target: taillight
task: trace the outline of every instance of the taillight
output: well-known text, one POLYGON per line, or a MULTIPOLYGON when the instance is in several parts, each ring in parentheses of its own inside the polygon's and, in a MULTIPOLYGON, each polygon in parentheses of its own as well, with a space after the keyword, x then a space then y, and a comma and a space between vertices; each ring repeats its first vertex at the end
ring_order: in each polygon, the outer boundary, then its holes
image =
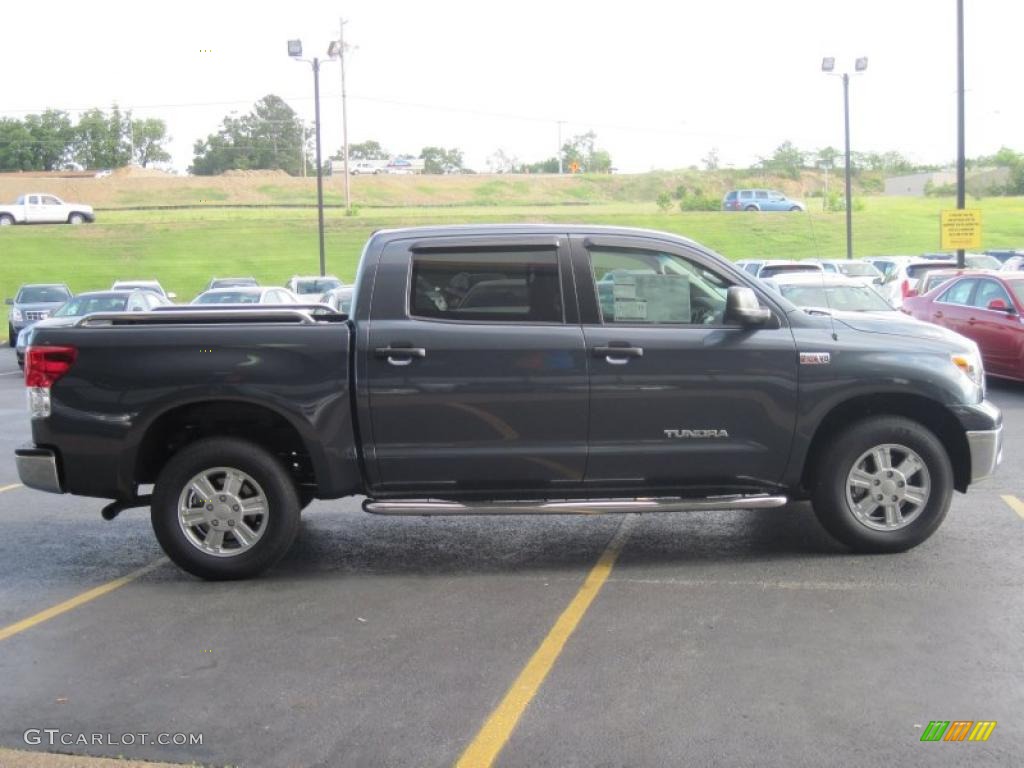
POLYGON ((26 351, 25 362, 25 380, 29 412, 32 418, 45 418, 51 415, 51 404, 50 389, 52 385, 68 372, 76 359, 77 351, 73 346, 29 346, 26 351))
POLYGON ((75 361, 78 351, 72 346, 29 346, 26 351, 25 360, 25 386, 48 388, 68 372, 75 361))

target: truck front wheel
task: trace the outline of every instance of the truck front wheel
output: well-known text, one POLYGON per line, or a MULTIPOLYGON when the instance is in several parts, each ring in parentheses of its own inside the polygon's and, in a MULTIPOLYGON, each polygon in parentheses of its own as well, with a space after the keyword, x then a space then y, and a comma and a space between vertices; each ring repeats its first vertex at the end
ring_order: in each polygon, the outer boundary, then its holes
POLYGON ((155 486, 151 509, 151 520, 157 539, 168 556, 181 568, 204 579, 219 580, 248 578, 259 574, 277 562, 289 549, 298 532, 300 504, 295 486, 286 470, 274 456, 255 444, 234 438, 211 438, 197 441, 174 455, 160 473, 155 486))
POLYGON ((818 519, 830 534, 855 551, 866 553, 890 553, 908 550, 929 538, 944 520, 951 503, 954 477, 950 460, 942 444, 932 432, 917 422, 899 417, 875 417, 858 422, 837 435, 819 457, 813 491, 813 506, 818 519))

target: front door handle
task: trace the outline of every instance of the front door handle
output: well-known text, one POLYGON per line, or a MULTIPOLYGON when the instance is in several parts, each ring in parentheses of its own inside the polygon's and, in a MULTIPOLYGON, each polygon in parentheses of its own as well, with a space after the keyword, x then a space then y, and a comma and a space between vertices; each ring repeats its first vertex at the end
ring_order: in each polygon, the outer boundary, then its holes
POLYGON ((625 346, 610 345, 608 346, 599 346, 592 348, 592 354, 597 357, 604 357, 608 363, 618 365, 626 364, 630 358, 637 358, 643 356, 643 347, 625 346))
POLYGON ((970 317, 968 320, 968 324, 973 325, 977 324, 978 321, 977 321, 975 317, 970 317))
POLYGON ((388 347, 375 348, 375 355, 379 358, 385 358, 390 365, 397 366, 406 366, 411 364, 413 358, 426 358, 426 350, 423 348, 409 347, 388 347))
POLYGON ((943 317, 944 315, 942 311, 937 311, 933 314, 933 318, 934 318, 938 319, 943 317))

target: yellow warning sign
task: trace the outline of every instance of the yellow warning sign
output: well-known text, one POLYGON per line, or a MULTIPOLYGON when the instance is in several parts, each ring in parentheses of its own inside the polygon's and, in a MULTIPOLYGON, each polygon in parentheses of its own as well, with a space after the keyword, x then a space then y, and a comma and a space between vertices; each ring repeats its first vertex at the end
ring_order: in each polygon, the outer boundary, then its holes
POLYGON ((941 241, 940 248, 944 250, 979 250, 982 245, 981 222, 981 211, 977 209, 954 209, 941 211, 940 227, 941 235, 941 241))

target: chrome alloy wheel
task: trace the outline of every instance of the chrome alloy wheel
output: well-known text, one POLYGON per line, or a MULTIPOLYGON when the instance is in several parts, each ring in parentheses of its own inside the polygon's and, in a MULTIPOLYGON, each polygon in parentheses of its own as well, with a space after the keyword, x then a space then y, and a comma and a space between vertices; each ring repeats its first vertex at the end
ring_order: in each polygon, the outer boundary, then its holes
POLYGON ((268 527, 269 503, 263 490, 251 476, 237 469, 228 467, 215 467, 204 470, 192 477, 181 492, 178 502, 178 522, 187 540, 195 547, 204 553, 219 557, 233 557, 248 551, 261 539, 268 527))
POLYGON ((926 507, 931 491, 931 479, 925 463, 916 452, 905 446, 897 444, 881 444, 863 453, 854 463, 846 481, 846 499, 852 513, 859 522, 870 529, 882 531, 894 531, 910 525, 926 507))

